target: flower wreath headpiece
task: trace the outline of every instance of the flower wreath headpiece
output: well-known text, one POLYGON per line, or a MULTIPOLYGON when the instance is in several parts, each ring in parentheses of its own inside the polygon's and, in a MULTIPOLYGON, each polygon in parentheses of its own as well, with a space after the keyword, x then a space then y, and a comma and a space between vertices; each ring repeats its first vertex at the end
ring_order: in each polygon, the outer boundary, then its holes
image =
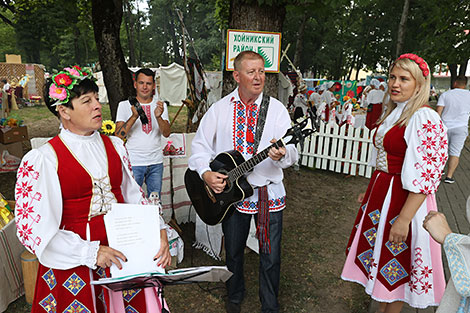
POLYGON ((49 89, 49 97, 53 100, 57 100, 51 105, 54 106, 67 103, 70 99, 74 95, 72 91, 73 87, 81 81, 86 78, 88 78, 94 81, 95 79, 90 69, 84 68, 83 69, 76 65, 71 68, 67 67, 52 77, 52 83, 49 89))
POLYGON ((405 54, 403 54, 398 57, 397 60, 404 59, 408 59, 412 60, 418 65, 422 72, 424 77, 426 77, 429 75, 429 71, 430 72, 426 62, 425 62, 423 58, 420 57, 415 54, 409 53, 405 54))

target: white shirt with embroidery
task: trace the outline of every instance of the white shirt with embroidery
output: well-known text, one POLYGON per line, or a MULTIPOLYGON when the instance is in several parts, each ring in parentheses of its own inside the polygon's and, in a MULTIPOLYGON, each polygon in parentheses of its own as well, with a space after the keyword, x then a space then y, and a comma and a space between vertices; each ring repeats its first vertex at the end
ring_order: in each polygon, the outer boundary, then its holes
MULTIPOLYGON (((211 106, 202 119, 196 134, 192 142, 192 154, 188 161, 189 168, 198 172, 201 177, 204 172, 211 170, 209 164, 219 153, 237 148, 242 154, 246 160, 253 156, 248 152, 250 147, 246 140, 247 125, 245 115, 244 105, 240 99, 237 89, 211 106)), ((292 144, 288 144, 286 148, 286 154, 280 161, 274 161, 269 157, 257 165, 247 177, 248 182, 254 187, 267 185, 270 211, 278 211, 285 208, 285 189, 283 183, 283 168, 287 168, 296 162, 298 158, 297 148, 292 144)), ((271 97, 263 133, 259 145, 258 152, 271 145, 270 140, 282 138, 291 125, 289 114, 283 104, 271 97)), ((240 212, 252 214, 257 213, 258 192, 256 188, 253 195, 238 203, 237 208, 240 212)), ((263 94, 260 95, 255 102, 259 109, 263 94)))
MULTIPOLYGON (((128 151, 130 160, 133 166, 147 166, 155 164, 159 164, 163 162, 163 148, 166 145, 167 141, 162 135, 154 112, 157 106, 158 97, 157 95, 153 97, 151 102, 146 104, 140 104, 145 113, 150 123, 143 125, 139 117, 135 122, 128 133, 126 144, 126 147, 128 151)), ((120 102, 118 106, 116 117, 116 122, 126 122, 132 115, 131 103, 127 100, 126 100, 120 102)), ((169 121, 168 110, 166 104, 164 103, 164 110, 161 116, 163 120, 169 121)))
POLYGON ((321 95, 318 93, 314 92, 310 95, 309 100, 313 102, 315 107, 318 107, 321 103, 321 95))
MULTIPOLYGON (((427 107, 423 107, 414 113, 405 129, 404 138, 407 145, 401 176, 403 188, 411 192, 428 194, 436 192, 440 182, 441 174, 447 160, 447 129, 443 124, 437 112, 427 107)), ((397 103, 397 106, 378 128, 375 137, 376 149, 376 160, 375 165, 377 169, 388 172, 386 154, 383 148, 383 139, 386 134, 396 123, 405 109, 407 102, 397 103)))
MULTIPOLYGON (((33 149, 24 156, 17 173, 16 192, 16 210, 17 236, 25 247, 37 256, 43 266, 59 269, 68 269, 82 265, 95 269, 99 241, 90 241, 81 239, 79 235, 73 232, 59 228, 62 214, 62 199, 61 188, 57 171, 57 157, 54 150, 50 144, 46 144, 37 149, 33 149)), ((80 136, 62 128, 60 137, 72 153, 98 184, 109 185, 109 178, 107 174, 108 162, 104 145, 99 133, 95 132, 90 136, 80 136)), ((121 139, 114 137, 110 138, 121 159, 123 176, 121 186, 124 203, 149 204, 140 187, 134 180, 127 153, 121 139)), ((90 216, 102 214, 110 209, 112 203, 117 201, 109 188, 104 188, 104 194, 97 192, 99 188, 94 188, 90 216), (97 201, 104 197, 105 201, 97 201)), ((160 217, 161 229, 167 229, 164 220, 160 217)))

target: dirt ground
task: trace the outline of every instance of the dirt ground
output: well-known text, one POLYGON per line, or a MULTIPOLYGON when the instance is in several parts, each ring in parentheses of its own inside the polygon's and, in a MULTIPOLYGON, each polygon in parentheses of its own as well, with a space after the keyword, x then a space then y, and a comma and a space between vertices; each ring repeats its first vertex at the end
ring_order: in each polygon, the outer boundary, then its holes
MULTIPOLYGON (((366 312, 369 304, 369 299, 359 285, 342 281, 340 275, 345 257, 344 253, 349 236, 359 205, 356 201, 358 193, 365 191, 369 179, 361 177, 350 177, 340 174, 319 170, 301 168, 297 171, 292 168, 285 170, 285 183, 287 191, 287 208, 284 212, 284 220, 280 296, 281 312, 335 313, 366 312)), ((165 296, 173 313, 188 312, 200 312, 217 313, 224 312, 225 289, 222 283, 165 286, 165 296)), ((260 308, 258 297, 258 256, 249 250, 246 254, 245 271, 247 294, 242 306, 242 312, 259 312, 260 308)), ((223 265, 223 262, 215 261, 202 252, 191 247, 194 237, 194 223, 181 225, 185 244, 185 257, 179 267, 210 265, 223 265)), ((57 133, 58 121, 52 117, 35 123, 28 124, 30 138, 52 136, 57 133)), ((9 200, 14 198, 15 173, 0 174, 1 191, 9 200)), ((29 305, 25 304, 24 297, 11 304, 7 312, 29 312, 29 305)), ((30 148, 25 145, 25 151, 30 148)))

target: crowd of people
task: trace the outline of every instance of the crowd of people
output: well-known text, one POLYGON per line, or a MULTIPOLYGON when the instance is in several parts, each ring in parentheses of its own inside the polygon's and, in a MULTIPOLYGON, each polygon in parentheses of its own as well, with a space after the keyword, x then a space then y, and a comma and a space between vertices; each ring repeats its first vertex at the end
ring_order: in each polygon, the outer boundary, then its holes
MULTIPOLYGON (((90 284, 91 280, 109 276, 112 263, 119 268, 128 259, 121 252, 109 247, 103 218, 114 203, 148 204, 150 193, 160 193, 163 169, 161 136, 168 137, 170 133, 168 109, 155 92, 155 73, 143 68, 136 73, 134 85, 136 96, 118 104, 116 136, 106 136, 99 133, 102 123, 101 105, 98 101, 98 88, 90 72, 75 66, 64 70, 53 76, 47 87, 46 105, 61 123, 60 133, 46 144, 25 154, 18 171, 16 189, 16 220, 18 237, 25 247, 37 256, 40 263, 32 312, 66 312, 71 310, 89 312, 169 312, 160 286, 116 292, 90 284), (145 182, 147 194, 142 188, 145 182)), ((428 106, 431 76, 427 62, 415 54, 403 54, 391 64, 387 83, 373 79, 362 95, 361 105, 367 112, 367 127, 374 130, 374 149, 369 163, 375 168, 367 190, 357 198, 361 205, 352 228, 341 278, 361 284, 372 298, 380 302, 378 313, 399 313, 405 303, 416 308, 444 305, 440 312, 469 312, 470 271, 466 266, 469 237, 452 233, 443 215, 437 212, 436 193, 449 155, 446 182, 451 182, 466 137, 470 103, 466 78, 457 78, 455 88, 439 98, 437 112, 428 106), (451 268, 452 280, 446 289, 440 244, 444 244, 445 252, 460 260, 465 270, 451 268), (458 306, 447 299, 460 294, 458 306)), ((234 205, 234 213, 222 221, 227 269, 233 274, 226 284, 226 312, 239 312, 246 293, 244 274, 244 251, 252 217, 255 221, 259 246, 259 295, 262 312, 279 312, 283 211, 286 207, 286 193, 283 183, 283 170, 298 161, 296 145, 272 146, 291 126, 291 118, 284 104, 264 93, 265 79, 264 58, 256 52, 243 51, 235 58, 233 76, 237 86, 232 92, 212 105, 203 117, 193 140, 188 167, 197 173, 208 188, 217 195, 228 189, 228 174, 212 170, 211 161, 220 153, 233 149, 248 159, 271 145, 266 159, 246 176, 255 193, 234 205)), ((307 115, 310 107, 326 122, 354 124, 353 107, 357 105, 350 96, 339 100, 334 94, 334 82, 326 82, 309 95, 307 85, 300 83, 294 102, 293 120, 299 120, 307 115)), ((160 250, 153 252, 155 264, 165 267, 171 262, 165 221, 160 217, 160 250)))

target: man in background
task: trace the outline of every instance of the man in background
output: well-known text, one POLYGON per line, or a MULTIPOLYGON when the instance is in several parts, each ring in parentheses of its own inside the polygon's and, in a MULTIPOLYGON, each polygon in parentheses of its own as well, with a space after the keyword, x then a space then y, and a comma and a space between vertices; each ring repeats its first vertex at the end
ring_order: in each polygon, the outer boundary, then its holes
POLYGON ((455 182, 453 176, 459 162, 459 157, 464 145, 466 139, 468 135, 468 123, 470 112, 470 91, 465 89, 467 84, 467 77, 463 76, 458 76, 453 85, 453 89, 444 92, 439 98, 437 105, 437 112, 441 117, 444 124, 447 128, 449 155, 447 173, 444 182, 451 184, 455 182))
POLYGON ((162 149, 161 136, 168 137, 170 134, 170 127, 167 107, 162 101, 158 101, 158 96, 154 96, 155 84, 155 74, 151 69, 143 68, 136 72, 135 76, 134 87, 136 90, 136 98, 137 102, 133 106, 128 100, 120 102, 118 107, 116 121, 116 130, 115 134, 122 139, 127 139, 126 144, 135 179, 141 187, 145 181, 147 188, 147 196, 156 191, 160 195, 161 191, 163 172, 163 154, 162 149))

